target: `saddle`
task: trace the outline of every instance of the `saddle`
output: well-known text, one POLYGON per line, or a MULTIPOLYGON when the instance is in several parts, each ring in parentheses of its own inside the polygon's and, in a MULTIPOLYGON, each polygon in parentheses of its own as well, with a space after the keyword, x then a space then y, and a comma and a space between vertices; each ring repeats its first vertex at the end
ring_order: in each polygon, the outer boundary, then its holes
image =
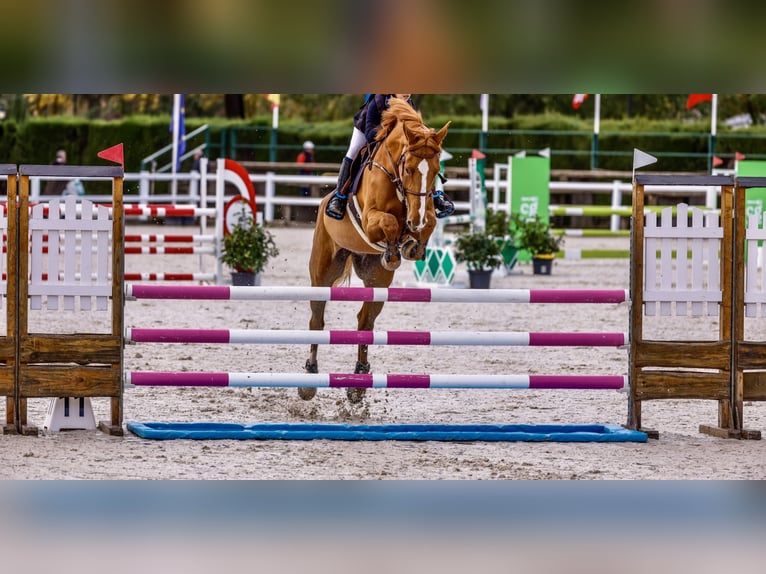
POLYGON ((360 151, 359 153, 352 163, 348 186, 345 191, 346 195, 354 194, 357 190, 361 181, 361 177, 364 170, 363 168, 368 166, 374 157, 379 145, 373 145, 371 150, 369 145, 365 145, 360 151))

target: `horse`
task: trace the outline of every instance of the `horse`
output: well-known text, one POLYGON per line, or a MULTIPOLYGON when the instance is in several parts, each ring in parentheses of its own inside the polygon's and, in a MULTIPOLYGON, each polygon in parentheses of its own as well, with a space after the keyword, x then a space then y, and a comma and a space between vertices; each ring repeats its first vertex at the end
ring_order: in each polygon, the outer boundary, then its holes
MULTIPOLYGON (((367 287, 389 287, 402 260, 421 260, 425 258, 426 245, 435 227, 436 217, 432 196, 440 166, 441 145, 451 122, 437 131, 424 125, 421 114, 403 100, 391 98, 382 118, 372 149, 361 168, 363 172, 356 191, 349 198, 346 216, 341 221, 325 215, 324 209, 332 193, 326 195, 319 207, 309 264, 311 286, 337 286, 350 280, 352 269, 367 287)), ((357 316, 359 331, 372 331, 376 319, 382 310, 384 302, 364 302, 357 316)), ((310 330, 324 330, 326 301, 311 301, 310 330)), ((367 345, 360 343, 354 373, 370 373, 367 345)), ((309 373, 318 373, 317 344, 312 344, 304 369, 309 373)), ((347 396, 352 403, 361 401, 365 393, 365 388, 347 388, 347 396)), ((306 401, 314 398, 316 388, 298 388, 299 396, 306 401)))

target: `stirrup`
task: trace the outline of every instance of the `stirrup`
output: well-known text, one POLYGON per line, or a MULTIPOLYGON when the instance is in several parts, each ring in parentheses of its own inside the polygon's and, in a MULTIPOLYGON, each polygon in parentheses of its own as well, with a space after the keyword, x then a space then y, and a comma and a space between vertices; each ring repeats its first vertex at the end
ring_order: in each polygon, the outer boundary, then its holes
POLYGON ((337 190, 333 197, 329 200, 325 210, 325 214, 337 220, 342 220, 345 215, 347 196, 341 195, 337 190))
POLYGON ((450 215, 455 212, 454 204, 450 201, 444 199, 444 194, 440 191, 438 194, 434 195, 434 204, 436 212, 436 217, 440 219, 446 217, 450 215), (439 200, 438 203, 440 205, 437 205, 437 200, 439 200))

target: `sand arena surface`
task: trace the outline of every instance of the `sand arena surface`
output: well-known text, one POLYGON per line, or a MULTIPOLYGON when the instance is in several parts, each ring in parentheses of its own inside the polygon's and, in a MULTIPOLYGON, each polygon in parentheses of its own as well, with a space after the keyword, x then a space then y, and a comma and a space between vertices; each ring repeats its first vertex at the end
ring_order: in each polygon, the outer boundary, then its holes
MULTIPOLYGON (((150 441, 128 434, 115 438, 93 430, 43 433, 38 437, 0 435, 0 477, 8 479, 630 479, 765 479, 766 441, 739 441, 714 438, 698 433, 698 425, 717 422, 717 404, 712 401, 673 401, 644 402, 643 425, 660 431, 660 441, 610 444, 274 441, 150 441)), ((437 390, 370 389, 360 405, 349 404, 344 389, 319 389, 313 401, 301 401, 295 389, 223 388, 131 388, 124 393, 124 421, 308 422, 383 423, 622 424, 627 420, 627 395, 616 391, 437 390)), ((369 347, 372 370, 378 373, 529 374, 628 374, 627 350, 606 348, 476 347, 377 347, 369 347)), ((424 330, 628 332, 629 305, 420 304, 387 303, 375 330, 424 330)), ((179 301, 128 301, 124 320, 129 327, 268 329, 307 329, 310 315, 307 302, 179 301)), ((130 344, 125 349, 126 370, 163 371, 302 372, 309 346, 269 345, 194 345, 130 344)), ((605 260, 556 260, 552 276, 532 276, 530 264, 519 265, 519 273, 492 278, 492 288, 628 289, 629 260, 605 260)), ((263 273, 263 285, 309 286, 307 271, 312 233, 311 227, 274 227, 273 231, 282 254, 263 273)), ((197 271, 199 256, 127 256, 127 271, 197 271)), ((715 319, 675 319, 649 323, 659 336, 679 336, 704 339, 717 330, 715 319)), ((351 372, 356 358, 355 346, 320 347, 319 372, 351 372)), ((357 303, 332 302, 327 304, 327 329, 356 329, 357 303)), ((766 403, 745 403, 745 427, 766 432, 766 403)), ((567 239, 566 247, 627 249, 628 239, 567 239)), ((58 311, 54 325, 48 317, 31 318, 62 332, 75 328, 74 317, 58 311)), ((190 233, 190 227, 129 226, 128 233, 190 233)), ((30 401, 29 421, 43 426, 48 399, 30 401)), ((393 285, 413 282, 412 263, 403 264, 393 285)), ((108 418, 108 400, 93 399, 96 419, 108 418)), ((462 264, 458 272, 458 284, 468 281, 462 264)))

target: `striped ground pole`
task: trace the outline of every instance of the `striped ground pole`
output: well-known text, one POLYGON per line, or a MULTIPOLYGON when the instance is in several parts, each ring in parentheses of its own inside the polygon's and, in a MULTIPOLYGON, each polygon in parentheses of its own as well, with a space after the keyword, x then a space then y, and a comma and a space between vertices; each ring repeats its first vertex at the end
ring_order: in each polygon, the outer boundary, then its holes
POLYGON ((169 255, 186 254, 216 254, 215 246, 124 246, 124 254, 165 254, 169 255))
POLYGON ((126 341, 137 343, 196 343, 219 344, 309 344, 332 345, 394 345, 409 346, 413 345, 430 346, 559 346, 622 347, 628 344, 628 333, 554 332, 536 332, 424 331, 420 332, 392 331, 325 330, 321 331, 297 330, 197 329, 127 328, 126 341))
POLYGON ((590 249, 568 248, 558 251, 555 255, 556 258, 570 260, 595 259, 626 259, 630 258, 631 254, 630 250, 616 249, 590 249))
POLYGON ((585 229, 560 228, 550 229, 554 235, 564 235, 568 237, 630 237, 630 230, 616 230, 591 228, 585 229))
MULTIPOLYGON (((212 235, 198 235, 190 234, 186 235, 164 234, 126 234, 124 237, 124 243, 214 243, 216 238, 212 235)), ((49 234, 42 234, 42 242, 49 242, 49 234)), ((65 235, 59 235, 58 242, 63 243, 65 235)), ((2 239, 7 241, 7 235, 3 235, 2 239)))
POLYGON ((346 301, 476 303, 561 303, 568 304, 591 303, 623 303, 629 300, 628 290, 593 290, 497 289, 486 290, 460 289, 333 287, 282 287, 270 286, 250 287, 194 285, 139 285, 127 284, 125 297, 133 299, 239 300, 285 300, 346 301))
POLYGON ((143 216, 166 217, 182 217, 205 216, 215 216, 216 212, 215 208, 187 207, 177 207, 170 205, 155 205, 135 206, 132 205, 124 207, 124 216, 143 216))
POLYGON ((124 239, 125 243, 213 243, 215 239, 214 235, 197 235, 191 234, 187 235, 163 234, 125 234, 124 239))
POLYGON ((627 389, 629 377, 621 375, 493 375, 470 374, 466 375, 440 374, 354 374, 264 373, 186 372, 145 372, 136 371, 125 373, 125 386, 216 387, 302 387, 327 388, 472 389, 531 389, 618 390, 627 389))
POLYGON ((194 273, 161 273, 141 272, 131 273, 127 272, 123 275, 126 281, 215 281, 217 276, 213 273, 196 272, 194 273))
MULTIPOLYGON (((170 204, 134 205, 124 205, 124 216, 181 217, 206 216, 216 216, 218 211, 214 208, 187 206, 177 206, 170 204)), ((44 216, 47 217, 49 213, 50 205, 45 203, 42 210, 44 216)), ((98 204, 98 207, 104 207, 108 208, 111 214, 112 204, 98 204)), ((65 207, 65 203, 60 201, 59 210, 63 211, 65 207)), ((82 210, 81 204, 77 204, 77 213, 80 214, 82 210)), ((31 209, 35 205, 30 205, 31 209)))

